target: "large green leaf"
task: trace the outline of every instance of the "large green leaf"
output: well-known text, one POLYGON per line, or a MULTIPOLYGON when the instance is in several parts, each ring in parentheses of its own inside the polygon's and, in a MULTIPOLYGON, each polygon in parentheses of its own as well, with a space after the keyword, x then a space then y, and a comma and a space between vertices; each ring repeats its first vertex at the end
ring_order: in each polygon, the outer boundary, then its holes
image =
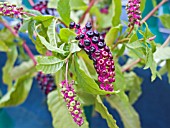
POLYGON ((121 11, 122 9, 121 0, 112 0, 113 11, 112 14, 113 12, 112 22, 112 26, 116 26, 119 25, 120 21, 121 11))
POLYGON ((63 42, 68 42, 74 39, 75 39, 76 35, 75 32, 74 32, 67 28, 62 28, 64 29, 61 29, 59 34, 60 38, 63 42))
POLYGON ((11 71, 11 78, 14 80, 22 76, 24 75, 22 74, 25 74, 30 73, 33 69, 34 71, 34 66, 35 68, 34 63, 32 60, 28 60, 30 61, 23 62, 19 65, 14 67, 11 71))
POLYGON ((81 50, 78 45, 77 43, 71 43, 70 52, 73 53, 77 52, 81 50))
POLYGON ((80 69, 80 67, 77 61, 75 63, 75 69, 77 77, 77 80, 78 84, 82 91, 83 91, 87 93, 93 94, 100 95, 112 94, 117 93, 116 91, 112 92, 105 91, 100 89, 98 84, 89 76, 86 74, 84 70, 80 69))
POLYGON ((99 95, 98 95, 95 101, 95 110, 99 113, 100 113, 103 118, 106 119, 107 123, 109 127, 110 128, 118 128, 117 123, 116 125, 116 120, 113 118, 111 114, 110 115, 107 109, 104 105, 99 95))
POLYGON ((169 20, 170 18, 170 14, 164 14, 160 16, 159 17, 159 18, 164 26, 165 27, 170 29, 170 24, 169 20))
POLYGON ((71 22, 70 15, 71 10, 70 5, 70 0, 59 0, 58 4, 57 9, 59 13, 61 18, 62 18, 63 22, 67 24, 68 26, 70 22, 71 22))
POLYGON ((131 104, 134 104, 138 99, 142 92, 141 88, 142 80, 141 78, 137 76, 134 72, 129 72, 131 73, 126 73, 125 76, 126 87, 126 91, 130 92, 128 93, 129 101, 131 104))
POLYGON ((140 9, 140 10, 142 13, 145 8, 145 6, 146 0, 141 0, 140 9))
POLYGON ((12 82, 13 80, 11 76, 11 71, 13 67, 18 55, 16 46, 12 46, 10 47, 11 51, 7 52, 7 60, 5 66, 3 68, 3 82, 9 86, 10 88, 12 86, 12 82))
POLYGON ((9 49, 7 45, 5 44, 6 43, 0 40, 0 52, 5 52, 9 51, 9 49))
POLYGON ((8 92, 0 99, 0 107, 5 107, 16 106, 23 103, 26 99, 27 98, 31 88, 32 84, 32 77, 31 79, 30 75, 25 75, 21 77, 16 81, 16 82, 14 86, 12 86, 8 92))
POLYGON ((55 21, 54 19, 48 28, 47 33, 51 46, 52 45, 53 46, 57 46, 56 32, 56 23, 57 19, 55 19, 55 21))
POLYGON ((72 10, 78 10, 82 9, 83 10, 87 8, 87 6, 84 2, 83 0, 70 0, 71 11, 72 10))
POLYGON ((154 54, 154 59, 156 59, 165 60, 170 59, 170 47, 164 47, 166 48, 159 47, 161 48, 157 48, 156 52, 154 54))
POLYGON ((141 128, 140 124, 140 120, 138 115, 134 108, 133 108, 129 102, 127 97, 124 92, 120 92, 120 93, 113 96, 108 97, 106 98, 109 103, 110 103, 111 107, 117 110, 123 122, 125 128, 141 128))
POLYGON ((106 40, 106 44, 109 46, 111 46, 117 38, 118 37, 118 33, 122 30, 122 25, 119 24, 118 26, 112 27, 106 35, 105 40, 106 40))
POLYGON ((60 59, 56 58, 58 57, 50 56, 46 57, 48 56, 44 57, 38 57, 37 59, 37 63, 38 61, 36 68, 41 71, 45 73, 54 73, 61 69, 64 64, 64 61, 60 59))
POLYGON ((44 16, 36 16, 32 18, 37 21, 42 23, 44 26, 45 27, 51 26, 50 25, 54 18, 54 16, 46 15, 44 16))
POLYGON ((63 54, 67 52, 65 51, 64 51, 52 45, 48 42, 47 41, 45 38, 37 33, 38 36, 42 44, 49 50, 54 52, 63 54))
POLYGON ((83 125, 80 127, 73 121, 73 119, 70 114, 66 106, 66 104, 63 99, 61 95, 58 91, 54 91, 50 93, 49 92, 47 101, 49 110, 51 112, 53 119, 53 127, 55 128, 88 128, 88 124, 86 120, 83 125))

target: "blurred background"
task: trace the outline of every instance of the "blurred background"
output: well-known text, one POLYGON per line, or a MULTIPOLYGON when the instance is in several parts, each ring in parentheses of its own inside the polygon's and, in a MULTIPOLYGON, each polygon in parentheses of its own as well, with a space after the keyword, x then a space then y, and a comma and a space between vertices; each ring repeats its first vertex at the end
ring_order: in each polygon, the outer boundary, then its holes
MULTIPOLYGON (((134 105, 135 108, 139 114, 141 122, 142 128, 170 128, 170 123, 169 125, 170 117, 170 99, 169 101, 170 93, 170 85, 168 84, 168 80, 167 75, 164 75, 162 80, 156 79, 152 84, 150 81, 150 76, 151 74, 149 70, 144 70, 136 68, 135 71, 139 76, 143 78, 142 89, 142 94, 139 99, 134 105)), ((0 128, 52 128, 52 119, 47 107, 46 98, 42 91, 38 87, 36 81, 34 81, 34 84, 29 95, 28 99, 22 105, 15 107, 0 109, 0 128)), ((147 22, 151 31, 158 37, 154 40, 158 43, 162 44, 170 34, 170 30, 164 28, 160 21, 156 17, 152 16, 147 22)), ((85 108, 92 128, 107 128, 106 122, 102 119, 100 115, 96 113, 92 118, 90 113, 91 113, 93 106, 85 108)), ((0 89, 2 89, 2 93, 5 93, 6 91, 5 85, 3 85, 2 78, 2 67, 4 66, 6 59, 6 55, 0 52, 0 89)), ((117 124, 122 128, 124 127, 117 112, 115 111, 105 102, 105 105, 108 107, 109 111, 114 117, 117 121, 117 124)), ((158 15, 170 13, 170 1, 161 7, 158 11, 158 15)), ((152 0, 147 0, 145 9, 143 13, 143 17, 150 12, 153 8, 152 0)), ((21 37, 24 38, 31 49, 36 55, 36 51, 31 41, 26 34, 20 34, 21 37)), ((121 19, 127 21, 127 16, 126 12, 125 7, 127 0, 122 0, 122 15, 121 19)), ((27 0, 23 0, 23 3, 26 7, 31 8, 31 6, 27 0)), ((35 4, 39 0, 34 0, 35 4)), ((157 0, 158 4, 161 0, 157 0)))

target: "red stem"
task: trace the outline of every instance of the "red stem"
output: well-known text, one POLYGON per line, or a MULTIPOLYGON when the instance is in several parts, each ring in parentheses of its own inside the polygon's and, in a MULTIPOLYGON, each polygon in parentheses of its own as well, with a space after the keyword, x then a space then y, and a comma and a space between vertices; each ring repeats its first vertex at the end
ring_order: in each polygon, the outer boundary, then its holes
MULTIPOLYGON (((25 50, 34 63, 35 66, 37 62, 36 61, 33 54, 30 49, 27 45, 25 41, 24 40, 23 46, 25 50)), ((0 19, 0 23, 1 23, 12 33, 15 37, 19 37, 18 33, 16 33, 14 29, 5 22, 1 20, 0 19)))
POLYGON ((34 6, 35 4, 33 0, 28 0, 31 6, 34 6))
POLYGON ((79 21, 79 24, 82 23, 86 15, 90 10, 94 4, 95 2, 95 0, 92 0, 89 5, 88 7, 82 16, 79 21))
POLYGON ((144 18, 141 22, 141 24, 142 24, 150 18, 159 8, 161 6, 169 0, 162 0, 150 13, 146 16, 144 18))
POLYGON ((66 61, 66 70, 65 75, 66 83, 66 87, 68 87, 68 58, 66 61))

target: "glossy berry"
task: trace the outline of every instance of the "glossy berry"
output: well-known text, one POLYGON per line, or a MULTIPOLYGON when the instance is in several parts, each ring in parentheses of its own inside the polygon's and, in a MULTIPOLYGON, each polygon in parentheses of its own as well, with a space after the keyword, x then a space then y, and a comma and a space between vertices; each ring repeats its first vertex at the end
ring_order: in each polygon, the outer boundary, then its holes
POLYGON ((73 87, 74 83, 74 82, 73 80, 71 84, 67 83, 69 82, 65 80, 63 81, 62 81, 60 85, 61 87, 61 92, 64 99, 67 105, 67 107, 75 123, 79 126, 80 126, 84 123, 83 116, 82 118, 83 111, 81 107, 81 103, 78 101, 76 97, 77 95, 73 87))
POLYGON ((72 29, 75 27, 75 22, 71 22, 69 25, 69 28, 72 29))
POLYGON ((115 69, 114 64, 113 57, 108 46, 106 46, 104 39, 105 38, 101 35, 99 33, 97 30, 92 31, 89 26, 88 28, 87 26, 91 23, 87 23, 85 27, 83 28, 80 27, 78 30, 74 25, 74 27, 76 30, 77 36, 80 36, 78 46, 81 48, 88 54, 89 58, 89 59, 93 60, 94 68, 95 68, 98 75, 98 80, 100 83, 100 87, 102 90, 111 91, 111 93, 114 89, 113 88, 112 82, 116 81, 115 80, 115 69))
POLYGON ((90 46, 91 42, 89 39, 85 39, 84 42, 85 47, 86 46, 90 46))
POLYGON ((52 91, 56 89, 56 86, 54 81, 54 77, 52 75, 48 74, 47 75, 42 73, 43 72, 38 72, 37 76, 36 77, 37 83, 38 81, 39 86, 43 92, 47 95, 52 91))
POLYGON ((92 24, 89 22, 87 22, 87 24, 85 26, 87 30, 90 30, 92 28, 92 24))

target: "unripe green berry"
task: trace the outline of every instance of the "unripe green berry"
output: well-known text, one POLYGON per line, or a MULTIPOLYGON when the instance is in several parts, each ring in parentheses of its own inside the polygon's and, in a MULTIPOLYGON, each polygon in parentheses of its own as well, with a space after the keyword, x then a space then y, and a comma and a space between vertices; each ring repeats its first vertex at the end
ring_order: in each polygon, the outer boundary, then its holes
POLYGON ((73 106, 71 107, 75 106, 76 102, 75 104, 75 101, 71 101, 70 104, 70 106, 73 106))

